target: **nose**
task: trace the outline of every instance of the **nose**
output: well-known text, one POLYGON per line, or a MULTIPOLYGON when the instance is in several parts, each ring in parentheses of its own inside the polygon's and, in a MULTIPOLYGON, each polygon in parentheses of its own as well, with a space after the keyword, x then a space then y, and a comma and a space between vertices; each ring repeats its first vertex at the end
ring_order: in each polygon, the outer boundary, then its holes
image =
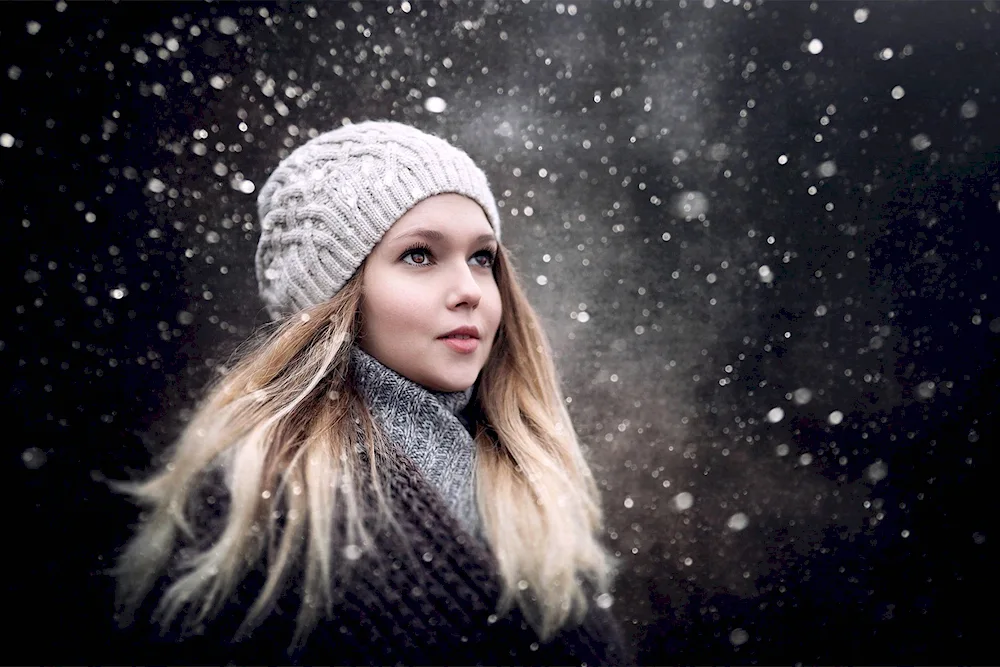
POLYGON ((463 305, 467 305, 473 308, 477 307, 482 297, 482 290, 474 268, 466 264, 460 267, 449 276, 449 290, 447 299, 449 308, 456 308, 463 305))

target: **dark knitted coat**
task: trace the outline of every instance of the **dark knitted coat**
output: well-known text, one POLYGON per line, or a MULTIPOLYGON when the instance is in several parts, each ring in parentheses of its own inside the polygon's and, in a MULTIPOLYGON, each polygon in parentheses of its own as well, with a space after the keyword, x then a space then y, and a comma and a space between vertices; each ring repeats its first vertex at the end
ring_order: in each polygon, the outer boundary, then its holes
MULTIPOLYGON (((149 613, 170 578, 165 575, 138 613, 134 624, 119 634, 120 654, 132 664, 500 664, 567 665, 631 664, 634 660, 624 642, 622 630, 610 612, 591 601, 589 612, 581 626, 566 627, 547 643, 541 643, 516 606, 502 618, 494 615, 501 586, 492 553, 465 531, 440 497, 408 457, 395 448, 387 461, 379 461, 379 469, 392 494, 400 522, 408 538, 411 557, 406 557, 407 548, 390 528, 377 533, 375 551, 361 556, 338 595, 333 617, 321 620, 302 650, 287 654, 300 601, 298 576, 293 576, 269 617, 239 644, 229 642, 264 583, 263 570, 251 571, 222 611, 196 636, 179 641, 173 630, 162 636, 148 622, 149 613)), ((220 481, 202 490, 201 499, 215 496, 216 520, 204 523, 201 539, 207 539, 217 530, 226 505, 226 492, 220 481)))

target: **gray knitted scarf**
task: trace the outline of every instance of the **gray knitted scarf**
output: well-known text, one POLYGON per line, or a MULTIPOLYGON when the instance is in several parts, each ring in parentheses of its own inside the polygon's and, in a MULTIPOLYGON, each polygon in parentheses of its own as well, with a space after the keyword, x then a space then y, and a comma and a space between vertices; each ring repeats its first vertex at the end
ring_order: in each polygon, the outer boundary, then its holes
POLYGON ((384 365, 355 344, 351 349, 350 371, 353 381, 369 408, 376 423, 384 432, 391 443, 403 451, 413 462, 432 487, 438 491, 451 511, 470 535, 482 541, 481 524, 475 498, 475 480, 476 448, 465 412, 473 392, 473 387, 457 392, 436 392, 410 380, 384 365))

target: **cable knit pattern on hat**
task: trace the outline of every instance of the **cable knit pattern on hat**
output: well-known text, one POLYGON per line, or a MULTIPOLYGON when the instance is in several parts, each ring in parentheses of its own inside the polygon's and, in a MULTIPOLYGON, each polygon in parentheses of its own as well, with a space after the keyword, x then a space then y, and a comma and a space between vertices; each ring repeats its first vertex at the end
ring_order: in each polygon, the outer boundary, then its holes
POLYGON ((281 162, 263 185, 257 200, 261 233, 255 258, 258 289, 272 319, 321 303, 335 295, 357 270, 388 229, 413 206, 433 194, 458 193, 480 203, 499 242, 501 231, 499 213, 486 175, 465 152, 442 139, 405 124, 391 121, 365 121, 326 132, 298 147, 281 162))
POLYGON ((401 448, 443 498, 463 527, 476 538, 482 539, 481 526, 475 495, 476 444, 463 418, 463 412, 469 403, 474 387, 459 392, 434 392, 412 381, 389 368, 355 345, 351 349, 350 367, 353 381, 368 406, 375 421, 394 445, 401 448))

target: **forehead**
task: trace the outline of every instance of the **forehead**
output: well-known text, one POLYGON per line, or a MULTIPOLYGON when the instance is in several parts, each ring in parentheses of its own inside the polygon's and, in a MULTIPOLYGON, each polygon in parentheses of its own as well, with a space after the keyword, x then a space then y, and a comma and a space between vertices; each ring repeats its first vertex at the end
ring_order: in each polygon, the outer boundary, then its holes
POLYGON ((387 232, 386 239, 391 241, 405 235, 409 237, 421 230, 432 233, 425 235, 442 239, 446 238, 459 240, 466 239, 483 240, 483 237, 495 238, 487 216, 478 203, 464 196, 452 193, 433 196, 423 200, 406 212, 387 232))

